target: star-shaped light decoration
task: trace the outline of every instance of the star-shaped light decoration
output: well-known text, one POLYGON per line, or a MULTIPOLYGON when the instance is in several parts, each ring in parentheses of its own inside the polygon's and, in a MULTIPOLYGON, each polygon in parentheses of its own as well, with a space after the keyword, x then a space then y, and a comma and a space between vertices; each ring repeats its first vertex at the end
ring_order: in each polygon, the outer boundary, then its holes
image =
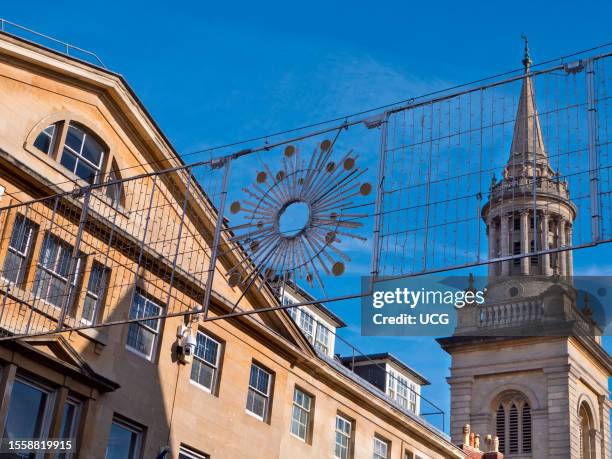
POLYGON ((345 212, 355 206, 355 199, 371 194, 372 185, 361 180, 366 170, 357 168, 357 156, 350 151, 337 161, 333 161, 333 142, 324 139, 307 160, 301 158, 298 150, 293 144, 285 147, 280 169, 275 172, 266 163, 258 173, 252 186, 244 189, 245 199, 233 202, 230 207, 231 214, 244 214, 246 222, 233 228, 234 234, 233 240, 239 241, 248 254, 250 259, 234 265, 228 272, 228 281, 231 286, 249 287, 258 273, 274 284, 303 279, 311 286, 316 283, 324 292, 323 272, 326 276, 342 276, 350 259, 342 249, 342 242, 349 238, 365 241, 364 237, 354 234, 354 230, 363 226, 361 220, 367 215, 345 212))

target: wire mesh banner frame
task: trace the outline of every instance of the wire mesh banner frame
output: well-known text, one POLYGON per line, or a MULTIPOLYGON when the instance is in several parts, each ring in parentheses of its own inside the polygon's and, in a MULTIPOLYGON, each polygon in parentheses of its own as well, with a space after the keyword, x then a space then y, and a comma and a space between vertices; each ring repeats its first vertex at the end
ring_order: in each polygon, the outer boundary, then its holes
POLYGON ((391 279, 489 264, 491 273, 520 274, 526 260, 547 265, 545 274, 557 273, 575 249, 589 247, 612 240, 612 224, 609 143, 610 99, 606 89, 610 79, 610 55, 606 54, 515 77, 388 112, 384 116, 379 169, 374 252, 371 269, 375 277, 391 279), (518 236, 521 218, 526 219, 531 244, 499 238, 513 226, 518 236), (522 90, 534 111, 523 112, 522 90), (554 238, 544 238, 544 223, 554 238), (526 145, 515 145, 518 140, 527 140, 526 145), (494 215, 493 208, 504 209, 494 215))
MULTIPOLYGON (((517 115, 524 75, 390 110, 373 117, 348 122, 271 145, 258 146, 221 158, 89 186, 45 198, 27 199, 0 208, 3 229, 0 253, 3 272, 0 318, 5 339, 76 329, 97 328, 120 323, 135 323, 130 336, 137 351, 146 348, 146 340, 160 331, 160 318, 189 314, 199 314, 206 321, 322 302, 355 299, 370 293, 359 283, 338 282, 354 261, 348 248, 354 240, 369 250, 369 267, 356 274, 380 277, 403 277, 470 266, 507 263, 511 271, 528 259, 549 254, 548 266, 559 270, 562 253, 612 240, 612 190, 608 149, 610 54, 529 73, 538 114, 517 115), (487 222, 483 209, 491 198, 507 203, 506 213, 513 213, 510 196, 533 202, 533 247, 516 253, 487 247, 487 232, 500 231, 499 215, 487 222), (531 163, 516 160, 511 167, 544 171, 539 180, 519 180, 509 188, 503 179, 511 176, 507 166, 517 120, 525 123, 524 137, 534 140, 527 150, 545 149, 551 173, 535 154, 531 163), (279 221, 289 205, 300 200, 310 206, 309 221, 290 236, 279 230, 279 221), (544 214, 558 214, 575 207, 575 216, 562 233, 556 222, 548 221, 566 241, 548 245, 540 240, 544 214), (311 284, 316 300, 281 306, 277 299, 288 282, 311 284), (230 304, 229 311, 211 316, 208 311, 213 296, 230 304), (374 134, 380 147, 350 136, 360 128, 374 134), (544 207, 536 199, 544 192, 556 196, 544 207), (253 295, 261 295, 259 307, 252 308, 253 295), (572 204, 558 204, 565 195, 572 204), (343 284, 346 289, 327 288, 343 284), (106 302, 120 307, 105 308, 106 302)), ((509 219, 504 224, 525 224, 509 219)))

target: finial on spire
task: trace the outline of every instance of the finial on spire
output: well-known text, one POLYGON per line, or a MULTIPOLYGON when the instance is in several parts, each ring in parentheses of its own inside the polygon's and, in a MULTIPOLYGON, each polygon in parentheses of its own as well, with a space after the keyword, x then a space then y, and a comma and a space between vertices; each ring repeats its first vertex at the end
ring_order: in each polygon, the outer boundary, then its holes
POLYGON ((524 34, 522 34, 521 37, 524 41, 524 57, 522 61, 522 62, 524 66, 526 74, 527 73, 532 63, 530 56, 529 51, 528 37, 524 34))

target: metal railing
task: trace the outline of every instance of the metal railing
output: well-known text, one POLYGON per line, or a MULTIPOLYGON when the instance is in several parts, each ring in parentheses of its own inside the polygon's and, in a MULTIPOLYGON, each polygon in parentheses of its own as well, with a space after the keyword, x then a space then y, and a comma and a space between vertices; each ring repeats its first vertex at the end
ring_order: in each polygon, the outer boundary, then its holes
POLYGON ((0 17, 0 32, 12 35, 22 39, 33 41, 38 44, 76 59, 107 69, 100 57, 91 51, 85 49, 68 43, 13 22, 0 17), (37 40, 41 39, 53 43, 55 47, 48 46, 48 44, 37 40))

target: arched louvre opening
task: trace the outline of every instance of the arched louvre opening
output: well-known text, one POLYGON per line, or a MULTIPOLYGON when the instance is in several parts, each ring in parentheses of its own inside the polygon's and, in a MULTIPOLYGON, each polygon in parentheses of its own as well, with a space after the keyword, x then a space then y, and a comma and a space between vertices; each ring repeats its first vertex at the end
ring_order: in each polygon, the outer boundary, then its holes
POLYGON ((505 411, 504 406, 500 404, 497 411, 496 420, 496 434, 499 440, 499 449, 501 452, 505 452, 505 443, 506 445, 505 438, 505 411))
POLYGON ((519 452, 518 423, 519 425, 518 412, 516 405, 513 402, 509 411, 509 449, 509 454, 515 454, 519 452))
POLYGON ((522 426, 523 448, 523 453, 532 453, 532 427, 531 412, 529 404, 525 403, 523 407, 522 420, 522 426))
POLYGON ((532 429, 531 408, 527 400, 522 394, 516 393, 511 393, 501 398, 500 402, 495 405, 495 430, 499 440, 499 451, 505 455, 510 457, 513 455, 524 455, 532 453, 532 429))

